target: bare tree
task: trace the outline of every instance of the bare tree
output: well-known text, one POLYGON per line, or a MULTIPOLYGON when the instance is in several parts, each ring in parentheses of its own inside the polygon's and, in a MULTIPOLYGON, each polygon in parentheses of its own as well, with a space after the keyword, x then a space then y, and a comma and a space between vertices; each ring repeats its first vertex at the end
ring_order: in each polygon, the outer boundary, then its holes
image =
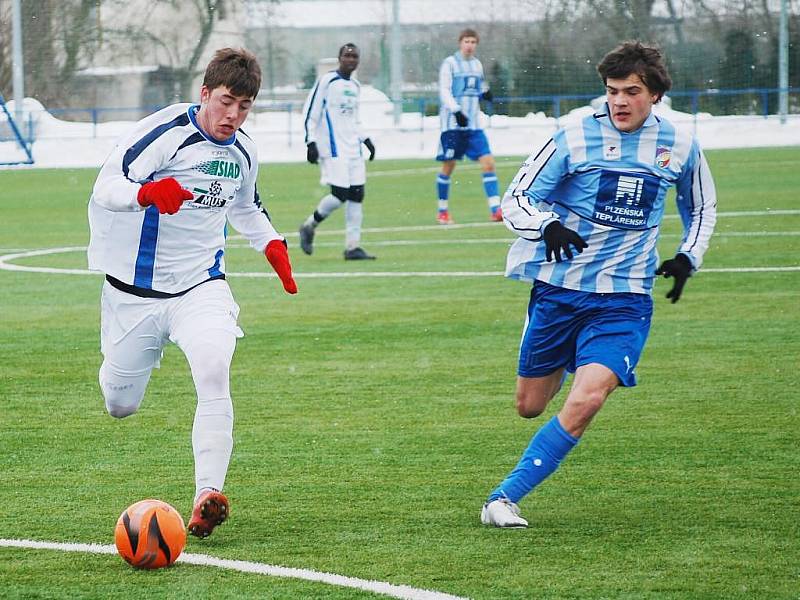
POLYGON ((594 9, 596 15, 605 25, 611 29, 620 40, 632 38, 646 40, 650 38, 651 32, 652 11, 656 0, 586 0, 589 6, 594 9))
POLYGON ((199 26, 197 41, 186 63, 179 70, 179 81, 181 97, 186 98, 190 97, 192 89, 192 83, 198 72, 197 67, 200 59, 204 52, 211 34, 214 28, 215 21, 220 15, 220 11, 224 9, 222 0, 193 0, 192 4, 197 14, 197 22, 199 26))

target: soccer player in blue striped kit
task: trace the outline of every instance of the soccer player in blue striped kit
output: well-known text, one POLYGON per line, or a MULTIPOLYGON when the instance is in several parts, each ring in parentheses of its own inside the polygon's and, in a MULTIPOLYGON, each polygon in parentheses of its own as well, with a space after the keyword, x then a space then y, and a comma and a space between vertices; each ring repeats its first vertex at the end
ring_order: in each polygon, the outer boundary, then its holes
POLYGON ((626 42, 607 54, 597 67, 606 88, 606 105, 597 113, 565 126, 525 161, 503 198, 503 221, 518 236, 507 257, 506 276, 533 283, 519 355, 516 404, 519 415, 528 419, 540 415, 559 390, 568 371, 575 376, 562 409, 536 432, 513 471, 491 492, 481 511, 481 523, 499 527, 528 527, 517 503, 557 469, 616 387, 636 385, 635 369, 648 335, 652 311, 651 291, 657 274, 674 280, 667 297, 676 303, 688 278, 701 266, 716 221, 716 197, 714 183, 702 151, 691 134, 651 111, 672 84, 659 49, 636 42, 626 42), (673 185, 684 230, 676 255, 658 265, 657 243, 667 190, 673 185))
POLYGON ((482 170, 482 179, 492 221, 501 221, 502 217, 495 164, 486 136, 479 123, 480 100, 492 101, 493 96, 485 81, 482 63, 474 56, 480 38, 474 29, 464 29, 459 36, 459 50, 444 60, 439 73, 440 120, 441 129, 440 142, 436 160, 442 163, 441 171, 437 176, 438 209, 437 222, 446 226, 454 222, 449 212, 450 178, 458 161, 466 155, 469 159, 478 161, 482 170))
POLYGON ((230 391, 230 367, 237 339, 244 335, 237 323, 238 309, 225 278, 224 250, 229 222, 272 264, 287 294, 297 293, 284 237, 275 230, 257 192, 258 161, 255 142, 240 129, 248 115, 260 87, 261 71, 254 54, 242 49, 225 48, 217 51, 205 70, 199 104, 184 103, 171 105, 138 122, 131 133, 121 139, 102 167, 89 202, 90 242, 88 252, 89 268, 106 274, 101 297, 101 350, 104 359, 99 371, 99 382, 108 413, 119 419, 134 414, 141 404, 153 369, 159 366, 163 347, 170 341, 178 345, 188 360, 197 395, 192 437, 195 466, 195 504, 188 526, 190 534, 204 538, 229 516, 229 501, 222 492, 233 444, 233 408, 230 391))

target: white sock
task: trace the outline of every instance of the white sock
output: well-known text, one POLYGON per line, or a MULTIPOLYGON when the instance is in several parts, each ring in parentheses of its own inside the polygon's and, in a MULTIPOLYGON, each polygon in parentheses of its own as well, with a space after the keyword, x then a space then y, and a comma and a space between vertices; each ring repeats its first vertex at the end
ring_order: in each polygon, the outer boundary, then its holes
MULTIPOLYGON (((342 201, 331 194, 328 194, 320 200, 315 212, 324 219, 326 218, 337 209, 341 207, 342 201)), ((319 223, 314 217, 314 213, 306 220, 306 224, 316 227, 319 223)))
POLYGON ((205 488, 223 489, 233 445, 233 408, 230 396, 220 398, 198 399, 192 434, 192 441, 195 465, 196 497, 205 488))
POLYGON ((363 218, 363 208, 361 202, 346 201, 345 206, 346 249, 350 250, 359 246, 361 237, 361 230, 363 218))

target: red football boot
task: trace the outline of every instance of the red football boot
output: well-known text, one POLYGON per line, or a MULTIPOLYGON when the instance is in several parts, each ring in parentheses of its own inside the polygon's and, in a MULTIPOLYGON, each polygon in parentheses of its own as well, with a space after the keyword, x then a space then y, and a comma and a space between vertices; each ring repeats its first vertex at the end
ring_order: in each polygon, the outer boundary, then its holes
POLYGON ((188 528, 188 532, 192 535, 202 538, 208 537, 212 532, 215 527, 223 523, 229 515, 229 502, 225 495, 218 491, 209 488, 201 493, 194 506, 188 528))

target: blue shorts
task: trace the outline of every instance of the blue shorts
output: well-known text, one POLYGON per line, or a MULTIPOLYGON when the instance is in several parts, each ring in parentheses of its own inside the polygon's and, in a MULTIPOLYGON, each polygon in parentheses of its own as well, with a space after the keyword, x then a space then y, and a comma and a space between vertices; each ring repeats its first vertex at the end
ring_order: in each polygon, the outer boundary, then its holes
POLYGON ((491 154, 488 142, 483 130, 477 129, 473 130, 465 129, 460 129, 456 130, 450 130, 442 132, 440 136, 440 143, 436 159, 437 161, 460 160, 466 155, 470 160, 476 160, 482 156, 491 154))
POLYGON ((636 386, 636 377, 634 371, 649 333, 653 304, 650 295, 630 293, 594 293, 577 291, 558 287, 536 280, 531 292, 526 326, 520 348, 518 374, 523 377, 539 377, 548 375, 563 367, 573 374, 577 367, 596 362, 607 367, 616 374, 622 386, 636 386))

